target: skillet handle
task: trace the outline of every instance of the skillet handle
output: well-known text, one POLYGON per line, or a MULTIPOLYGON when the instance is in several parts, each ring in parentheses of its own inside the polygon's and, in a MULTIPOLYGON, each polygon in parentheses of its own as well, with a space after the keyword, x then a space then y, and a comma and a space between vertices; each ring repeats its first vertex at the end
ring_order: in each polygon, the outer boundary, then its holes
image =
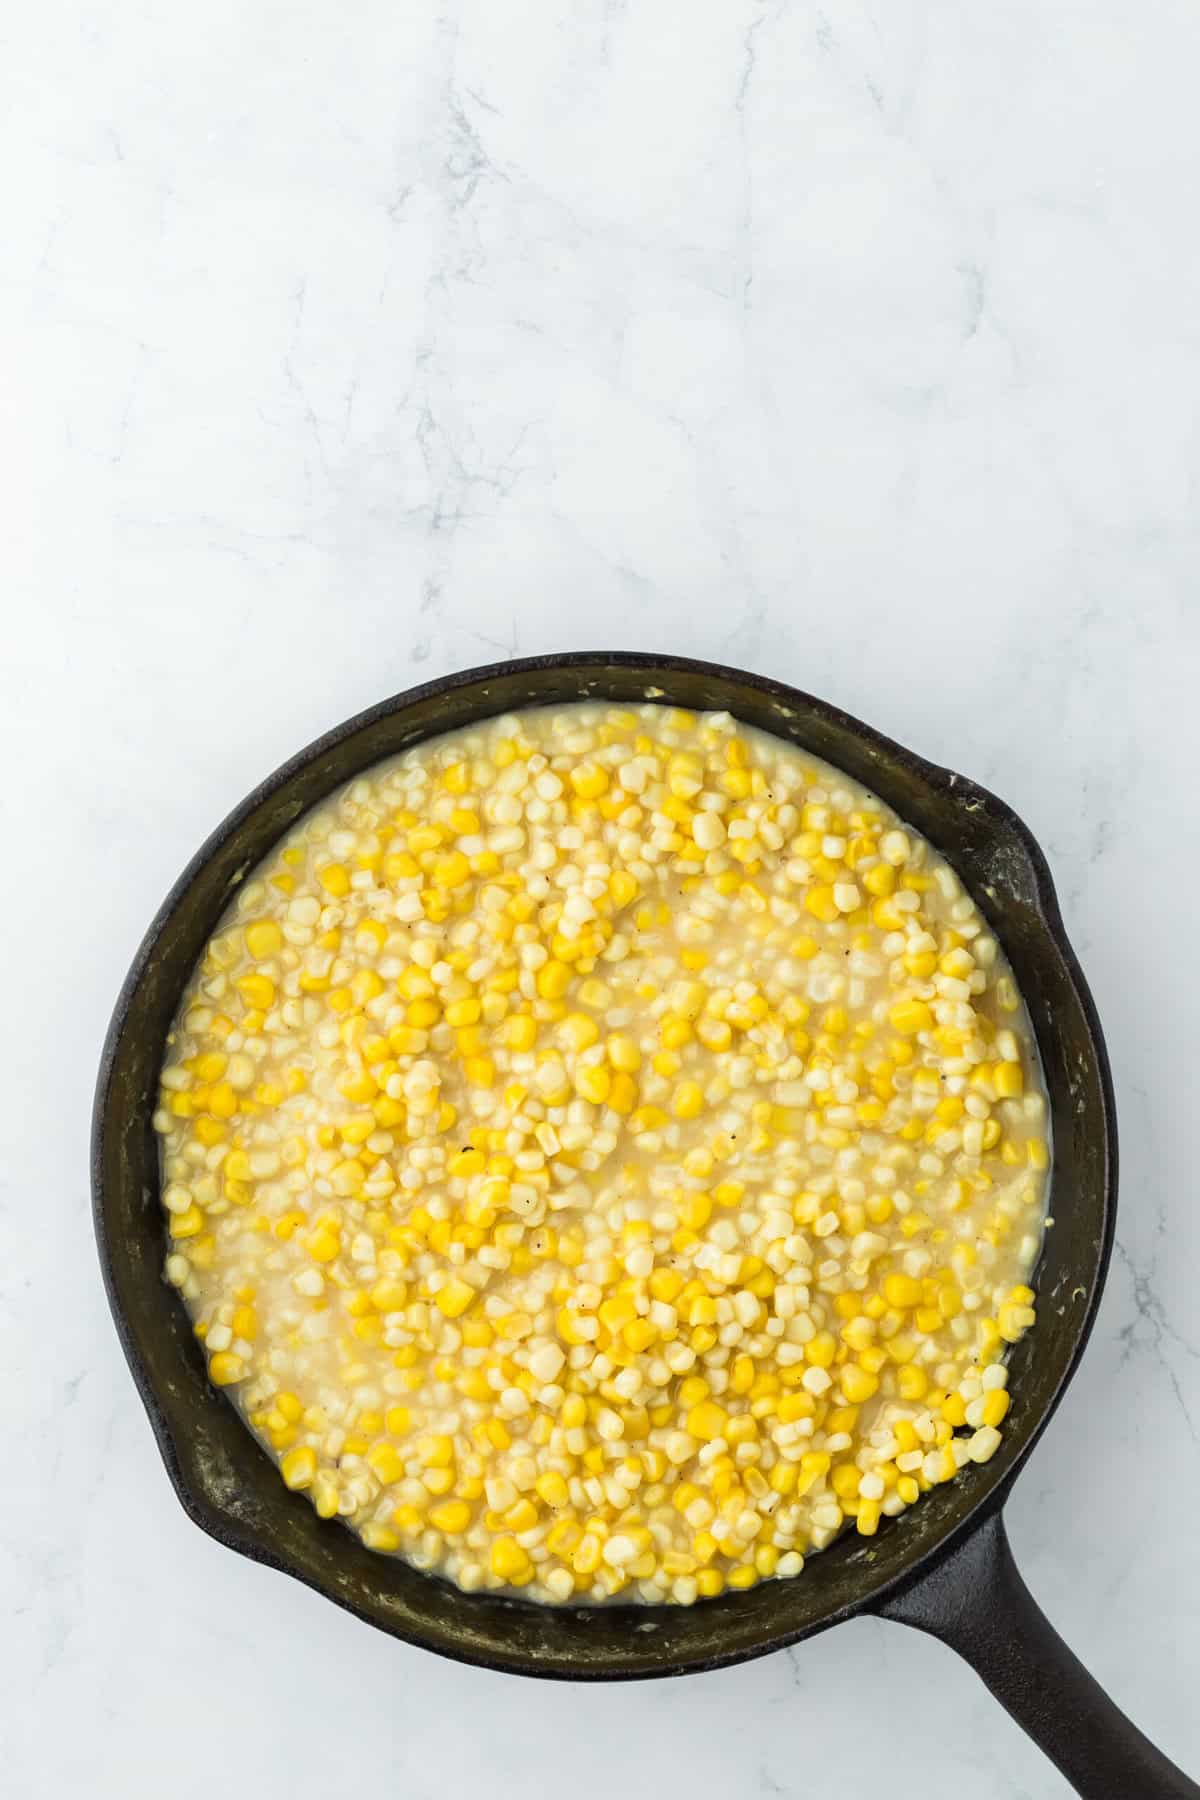
POLYGON ((1163 1755, 1115 1705, 1054 1630, 1025 1585, 1013 1559, 999 1511, 931 1571, 878 1608, 881 1616, 924 1630, 949 1645, 971 1665, 1014 1719, 1053 1761, 1084 1800, 1200 1800, 1200 1788, 1163 1755))

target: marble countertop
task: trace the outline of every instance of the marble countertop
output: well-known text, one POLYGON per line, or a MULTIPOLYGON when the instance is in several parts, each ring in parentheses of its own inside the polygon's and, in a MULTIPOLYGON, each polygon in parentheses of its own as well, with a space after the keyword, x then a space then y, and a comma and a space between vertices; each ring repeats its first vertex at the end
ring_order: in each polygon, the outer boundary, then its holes
POLYGON ((588 1690, 536 1685, 452 1666, 376 1635, 293 1583, 231 1556, 192 1528, 172 1497, 110 1326, 91 1244, 85 1162, 91 1088, 106 1017, 142 929, 193 847, 256 779, 332 722, 415 680, 503 655, 569 647, 669 648, 780 674, 996 788, 1027 818, 1047 849, 1111 1045, 1124 1143, 1118 1248, 1091 1349, 1008 1510, 1017 1559, 1050 1616, 1112 1694, 1169 1753, 1199 1772, 1200 1557, 1193 1520, 1200 1473, 1200 1224, 1195 1199, 1200 600, 1197 523, 1200 240, 1192 226, 1200 17, 1185 0, 980 8, 766 0, 423 0, 342 8, 261 0, 88 9, 54 0, 6 20, 0 120, 10 178, 0 277, 9 438, 0 686, 7 943, 0 1158, 0 1315, 7 1473, 0 1494, 0 1765, 14 1797, 205 1800, 235 1773, 240 1792, 468 1794, 679 1792, 691 1800, 915 1791, 932 1800, 1063 1796, 1066 1786, 952 1653, 900 1627, 861 1621, 765 1662, 676 1684, 588 1690))

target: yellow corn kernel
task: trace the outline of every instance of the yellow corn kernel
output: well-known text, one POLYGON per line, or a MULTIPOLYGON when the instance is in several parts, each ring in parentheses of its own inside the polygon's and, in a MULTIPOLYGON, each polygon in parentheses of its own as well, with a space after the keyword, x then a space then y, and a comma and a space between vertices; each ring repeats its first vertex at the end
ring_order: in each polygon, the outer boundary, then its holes
POLYGON ((541 966, 536 975, 535 983, 538 994, 544 1000, 561 1000, 567 992, 571 981, 571 972, 566 964, 558 960, 551 958, 541 966))
MULTIPOLYGON (((692 1192, 685 1192, 680 1195, 677 1204, 677 1211, 681 1224, 691 1231, 700 1233, 710 1220, 712 1212, 712 1202, 707 1194, 692 1192)), ((692 1323, 712 1323, 716 1316, 715 1310, 711 1316, 703 1319, 693 1318, 692 1323)))
POLYGON ((982 1415, 982 1425, 990 1427, 998 1427, 1007 1415, 1010 1404, 1010 1396, 1005 1389, 992 1389, 983 1396, 982 1415))
POLYGON ((361 920, 357 927, 356 936, 366 945, 372 946, 377 950, 382 948, 387 939, 387 928, 381 921, 374 919, 361 920))
POLYGON ((373 1283, 369 1291, 370 1304, 381 1314, 398 1312, 405 1306, 408 1296, 408 1286, 403 1280, 390 1276, 384 1276, 373 1283))
POLYGON ((881 1508, 877 1501, 863 1500, 859 1502, 856 1517, 856 1529, 859 1534, 872 1537, 877 1531, 881 1516, 881 1508))
POLYGON ((533 1048, 537 1035, 537 1024, 530 1013, 519 1012, 511 1015, 504 1021, 501 1030, 501 1037, 509 1048, 520 1053, 529 1051, 533 1048))
POLYGON ((755 1378, 755 1369, 753 1359, 745 1354, 735 1357, 730 1374, 730 1391, 739 1394, 745 1394, 751 1391, 755 1378))
POLYGON ((463 1178, 482 1173, 487 1166, 487 1158, 479 1148, 471 1147, 458 1151, 450 1160, 447 1171, 451 1176, 463 1178))
POLYGON ((839 1500, 843 1502, 854 1499, 857 1495, 861 1471, 852 1463, 840 1463, 832 1468, 830 1475, 830 1484, 839 1500))
POLYGON ((235 984, 247 1005, 258 1011, 266 1012, 273 1005, 276 992, 275 983, 267 976, 259 973, 239 977, 235 984))
POLYGON ((305 1246, 310 1256, 318 1263, 332 1263, 340 1253, 340 1232, 335 1222, 324 1222, 307 1238, 305 1246))
POLYGON ((575 1089, 581 1098, 597 1105, 603 1105, 609 1097, 612 1079, 609 1070, 600 1064, 577 1069, 574 1078, 575 1089))
POLYGON ((570 771, 569 780, 576 795, 581 799, 589 801, 596 799, 608 791, 610 778, 606 769, 594 763, 584 761, 570 771))
POLYGON ((312 1503, 319 1517, 325 1519, 333 1518, 337 1515, 340 1499, 340 1488, 334 1476, 329 1471, 317 1471, 311 1483, 312 1503))
POLYGON ((469 1504, 462 1499, 446 1501, 430 1510, 428 1517, 430 1525, 447 1535, 457 1535, 466 1530, 471 1520, 472 1510, 469 1504))
POLYGON ((1006 1305, 999 1309, 996 1321, 1000 1337, 1006 1342, 1014 1344, 1035 1321, 1035 1314, 1032 1308, 1022 1306, 1006 1305))
POLYGON ((903 1037, 910 1037, 933 1028, 933 1016, 929 1007, 922 1000, 910 999, 891 1007, 888 1015, 891 1026, 903 1037))
POLYGON ((648 1287, 652 1297, 666 1304, 671 1304, 676 1300, 684 1285, 685 1279, 682 1273, 676 1269, 660 1266, 653 1270, 648 1281, 648 1287))
POLYGON ((703 1090, 696 1081, 683 1081, 676 1087, 672 1100, 672 1111, 675 1117, 681 1120, 689 1120, 697 1118, 703 1110, 705 1104, 703 1090))
POLYGON ((712 1441, 722 1436, 728 1422, 728 1417, 724 1410, 713 1401, 705 1400, 693 1406, 687 1414, 686 1429, 690 1435, 706 1442, 712 1441))
POLYGON ((805 895, 804 903, 806 908, 813 916, 826 923, 831 923, 839 918, 840 912, 834 897, 832 884, 820 883, 809 887, 805 895))
POLYGON ((503 1523, 513 1532, 529 1531, 537 1522, 538 1512, 536 1505, 524 1496, 503 1514, 503 1523))
POLYGON ((311 1484, 316 1473, 316 1453, 311 1447, 301 1446, 288 1451, 280 1460, 280 1469, 285 1484, 289 1489, 298 1490, 306 1488, 311 1484))
POLYGON ((170 1214, 168 1220, 170 1234, 173 1239, 186 1239, 198 1237, 204 1227, 204 1213, 193 1201, 183 1212, 170 1214))
POLYGON ((598 1042, 600 1034, 599 1027, 594 1019, 587 1014, 571 1013, 563 1020, 558 1028, 559 1036, 568 1049, 578 1054, 590 1048, 598 1042))
POLYGON ((443 1316, 449 1319, 457 1319, 471 1306, 476 1297, 476 1290, 460 1278, 452 1277, 435 1295, 434 1304, 443 1316))
POLYGON ((628 1323, 637 1318, 637 1309, 633 1297, 628 1294, 618 1294, 602 1303, 598 1310, 598 1316, 607 1329, 615 1335, 628 1323))
POLYGON ((883 1296, 888 1305, 899 1310, 908 1310, 918 1306, 921 1302, 923 1295, 921 1283, 917 1280, 901 1273, 895 1272, 885 1276, 882 1286, 883 1296))
POLYGON ((929 1385, 926 1373, 917 1364, 907 1364, 899 1368, 896 1378, 897 1391, 901 1398, 910 1401, 920 1400, 926 1394, 929 1385))
POLYGON ((350 876, 344 865, 337 863, 329 863, 317 871, 317 879, 328 894, 336 898, 344 897, 350 890, 350 876))
POLYGON ((547 1506, 557 1510, 566 1507, 569 1503, 569 1490, 565 1479, 559 1472, 547 1470, 535 1480, 535 1491, 547 1506))
POLYGON ((558 1334, 568 1345, 577 1346, 590 1342, 595 1338, 597 1330, 596 1321, 565 1306, 559 1309, 556 1315, 556 1327, 558 1334))
POLYGON ((395 1447, 385 1441, 379 1441, 371 1446, 366 1454, 366 1462, 381 1482, 388 1485, 404 1479, 406 1472, 406 1467, 404 1459, 395 1447))
POLYGON ((1020 1097, 1024 1090, 1024 1075, 1019 1063, 1002 1061, 994 1064, 991 1071, 991 1084, 998 1099, 1012 1099, 1020 1097))
POLYGON ((439 888, 452 890, 465 884, 469 879, 471 871, 470 864, 467 857, 459 851, 453 851, 434 861, 432 876, 434 884, 439 888))
POLYGON ((606 1041, 606 1054, 614 1070, 629 1074, 636 1073, 641 1067, 642 1057, 635 1040, 629 1034, 615 1033, 609 1035, 606 1041))
POLYGON ((842 1369, 840 1375, 840 1384, 846 1400, 852 1404, 857 1405, 864 1403, 878 1391, 879 1383, 877 1377, 854 1363, 848 1363, 842 1369))
POLYGON ((259 1324, 257 1312, 252 1305, 244 1304, 238 1306, 233 1313, 232 1326, 235 1336, 252 1343, 258 1335, 259 1324))
POLYGON ((603 1547, 602 1539, 594 1532, 588 1531, 580 1539, 570 1557, 571 1565, 576 1574, 582 1576, 591 1576, 599 1568, 603 1547))

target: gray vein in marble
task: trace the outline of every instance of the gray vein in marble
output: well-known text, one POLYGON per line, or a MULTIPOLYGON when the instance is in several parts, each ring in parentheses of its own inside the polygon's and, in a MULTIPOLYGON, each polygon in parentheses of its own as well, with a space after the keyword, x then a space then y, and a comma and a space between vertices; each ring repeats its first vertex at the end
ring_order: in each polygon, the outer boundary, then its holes
POLYGON ((1200 1443, 1189 1399, 1185 1393, 1178 1373, 1167 1355, 1168 1346, 1173 1346, 1191 1361, 1200 1363, 1200 1350, 1183 1333, 1169 1316, 1157 1286, 1158 1246, 1165 1238, 1167 1230, 1164 1208, 1157 1207, 1156 1248, 1149 1260, 1136 1260, 1119 1235, 1114 1246, 1115 1253, 1127 1270, 1131 1279, 1134 1316, 1118 1331, 1122 1366, 1139 1353, 1149 1354, 1162 1368, 1193 1441, 1200 1443))

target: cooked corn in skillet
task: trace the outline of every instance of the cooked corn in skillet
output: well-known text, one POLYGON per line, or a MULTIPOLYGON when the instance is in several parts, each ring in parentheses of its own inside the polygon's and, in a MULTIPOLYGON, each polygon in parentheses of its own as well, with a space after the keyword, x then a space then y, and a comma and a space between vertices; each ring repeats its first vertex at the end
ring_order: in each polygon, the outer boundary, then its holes
POLYGON ((472 1588, 516 1588, 541 1601, 692 1601, 800 1568, 847 1525, 868 1536, 962 1466, 994 1455, 1008 1403, 1004 1350, 1030 1326, 1049 1157, 1045 1101, 1024 1009, 991 933, 946 863, 863 788, 792 747, 719 716, 593 704, 526 712, 430 742, 359 777, 303 821, 243 886, 187 991, 168 1050, 160 1111, 171 1281, 183 1291, 216 1383, 227 1387, 291 1485, 366 1541, 472 1588))

